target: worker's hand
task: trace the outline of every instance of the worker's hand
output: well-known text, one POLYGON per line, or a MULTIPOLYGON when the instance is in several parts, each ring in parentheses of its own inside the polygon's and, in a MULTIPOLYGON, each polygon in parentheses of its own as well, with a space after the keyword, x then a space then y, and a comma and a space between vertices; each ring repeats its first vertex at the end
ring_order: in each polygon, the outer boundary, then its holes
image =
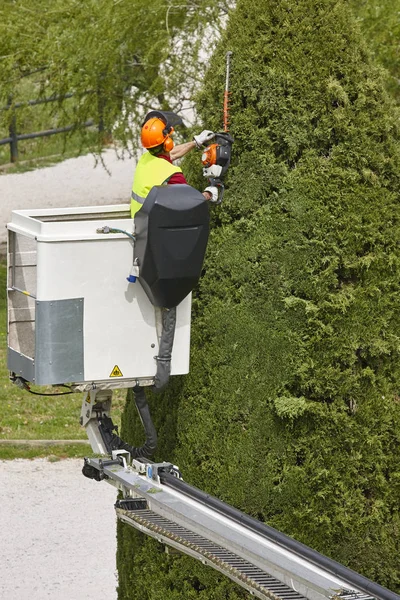
POLYGON ((203 191, 209 193, 211 197, 210 196, 209 201, 214 203, 218 203, 218 196, 219 198, 218 188, 215 186, 209 186, 203 191))
POLYGON ((202 132, 193 138, 195 142, 197 148, 199 149, 203 146, 214 137, 215 133, 209 130, 203 130, 202 132))

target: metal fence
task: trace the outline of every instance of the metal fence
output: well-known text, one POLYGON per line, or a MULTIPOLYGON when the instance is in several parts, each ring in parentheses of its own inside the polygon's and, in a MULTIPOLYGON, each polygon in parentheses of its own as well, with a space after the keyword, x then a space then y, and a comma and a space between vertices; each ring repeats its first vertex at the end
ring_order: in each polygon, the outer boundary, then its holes
MULTIPOLYGON (((10 148, 10 162, 14 163, 18 161, 18 143, 19 141, 49 136, 70 131, 81 128, 86 128, 94 125, 94 120, 89 120, 82 124, 76 125, 71 125, 63 127, 53 128, 37 132, 21 134, 17 134, 17 110, 22 107, 49 103, 74 97, 74 93, 70 93, 60 96, 53 96, 46 98, 35 100, 30 100, 26 102, 12 103, 12 98, 9 98, 8 105, 0 110, 11 110, 12 114, 9 126, 8 137, 0 139, 0 146, 9 144, 10 148)), ((103 119, 100 117, 97 127, 100 133, 104 131, 103 119)), ((93 92, 87 91, 88 94, 93 92)), ((98 106, 101 106, 100 101, 98 106)))

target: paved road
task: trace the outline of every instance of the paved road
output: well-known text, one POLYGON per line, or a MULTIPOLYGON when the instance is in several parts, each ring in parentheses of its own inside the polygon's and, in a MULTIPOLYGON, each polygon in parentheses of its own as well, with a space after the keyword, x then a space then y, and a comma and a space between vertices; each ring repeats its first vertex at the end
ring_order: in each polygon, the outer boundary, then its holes
POLYGON ((81 473, 82 461, 73 459, 51 463, 47 459, 19 460, 0 462, 0 598, 14 600, 115 600, 117 583, 115 562, 116 550, 116 519, 113 505, 116 499, 116 489, 104 482, 100 483, 86 479, 81 473))
POLYGON ((107 170, 98 162, 97 166, 93 156, 89 154, 78 158, 69 159, 56 165, 24 173, 0 175, 0 244, 6 242, 6 232, 5 225, 10 219, 11 211, 18 209, 102 205, 129 202, 135 161, 126 154, 124 160, 118 159, 114 150, 108 149, 102 154, 107 170))

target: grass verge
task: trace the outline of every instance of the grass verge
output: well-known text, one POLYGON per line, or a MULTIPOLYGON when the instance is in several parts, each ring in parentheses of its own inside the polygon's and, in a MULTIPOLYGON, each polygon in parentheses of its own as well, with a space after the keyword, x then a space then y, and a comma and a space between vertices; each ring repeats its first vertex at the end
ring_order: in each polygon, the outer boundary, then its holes
POLYGON ((70 144, 64 145, 61 140, 54 140, 54 144, 47 143, 40 149, 37 148, 33 151, 24 153, 24 158, 15 163, 7 162, 7 158, 3 158, 3 163, 0 162, 0 175, 5 174, 22 173, 45 167, 54 165, 65 160, 78 157, 93 152, 99 151, 99 147, 96 143, 97 134, 95 134, 92 141, 88 140, 86 144, 77 146, 74 140, 71 140, 70 144))
MULTIPOLYGON (((66 159, 79 156, 100 149, 104 141, 104 133, 100 135, 95 125, 86 128, 76 126, 71 131, 40 137, 18 141, 18 162, 10 163, 10 144, 0 145, 0 173, 24 172, 40 167, 51 165, 66 159)), ((29 105, 30 101, 37 100, 40 96, 42 74, 21 79, 15 86, 14 101, 18 104, 24 104, 13 112, 15 119, 15 127, 17 134, 29 134, 42 132, 76 124, 76 110, 80 101, 79 97, 66 98, 63 102, 52 102, 33 105, 29 105)), ((0 114, 0 139, 8 138, 10 134, 9 128, 13 114, 3 108, 0 114)), ((51 90, 47 90, 46 97, 52 97, 51 90)))
POLYGON ((90 446, 77 445, 57 446, 47 447, 49 446, 28 447, 20 445, 2 446, 0 444, 0 460, 28 459, 41 458, 46 458, 52 462, 69 458, 83 458, 87 456, 91 456, 92 452, 90 446))
MULTIPOLYGON (((83 393, 77 393, 60 396, 37 396, 19 388, 10 382, 7 367, 7 317, 6 294, 6 276, 7 268, 4 262, 0 262, 0 440, 75 440, 87 439, 85 431, 79 423, 83 393)), ((0 445, 0 459, 25 458, 41 457, 51 455, 62 457, 84 456, 91 455, 91 446, 67 444, 63 446, 4 446, 0 445)), ((113 395, 113 419, 116 424, 120 424, 121 415, 125 402, 126 390, 117 390, 113 395)), ((38 387, 33 390, 45 393, 62 393, 66 389, 61 387, 38 387)))

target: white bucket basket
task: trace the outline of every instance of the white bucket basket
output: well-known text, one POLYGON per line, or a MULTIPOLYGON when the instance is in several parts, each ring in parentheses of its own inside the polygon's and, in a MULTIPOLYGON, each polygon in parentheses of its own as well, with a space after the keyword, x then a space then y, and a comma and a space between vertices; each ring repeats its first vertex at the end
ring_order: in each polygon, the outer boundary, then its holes
MULTIPOLYGON (((69 383, 79 384, 81 389, 87 389, 95 383, 102 387, 126 387, 135 382, 144 385, 151 385, 157 369, 156 359, 161 331, 161 312, 151 304, 140 284, 140 278, 134 283, 128 283, 127 278, 131 270, 134 253, 134 240, 121 233, 100 234, 95 231, 105 226, 133 233, 135 224, 130 217, 129 204, 111 206, 14 211, 8 228, 8 369, 18 376, 38 385, 69 383)), ((189 370, 191 294, 177 308, 177 319, 170 374, 186 374, 189 370)))

